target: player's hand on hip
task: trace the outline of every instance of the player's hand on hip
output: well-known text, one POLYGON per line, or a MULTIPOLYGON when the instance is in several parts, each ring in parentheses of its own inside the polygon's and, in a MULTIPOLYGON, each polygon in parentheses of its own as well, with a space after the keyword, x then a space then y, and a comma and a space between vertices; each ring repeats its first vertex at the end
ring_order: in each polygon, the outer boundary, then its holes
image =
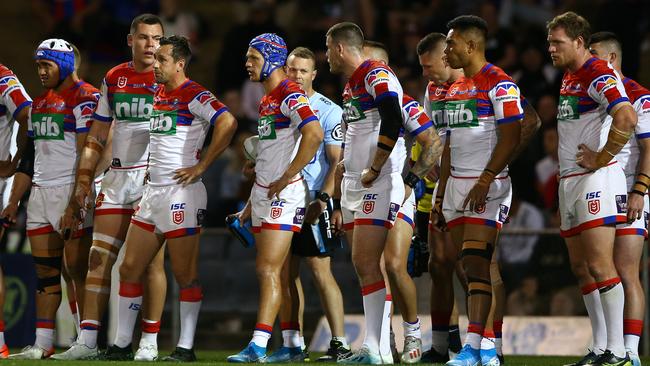
POLYGON ((175 175, 173 177, 177 182, 179 184, 186 186, 195 182, 199 180, 204 171, 204 169, 200 163, 194 166, 186 168, 178 169, 174 171, 175 175))
POLYGON ((644 197, 639 194, 633 192, 628 194, 627 213, 627 222, 631 223, 638 219, 641 219, 643 214, 644 201, 644 197))
POLYGON ((279 193, 287 186, 289 182, 289 178, 287 178, 283 175, 281 178, 270 184, 267 194, 267 198, 272 200, 275 196, 275 198, 280 199, 279 193))
POLYGON ((596 162, 596 158, 598 153, 592 150, 585 144, 580 144, 578 147, 578 151, 576 155, 576 162, 579 166, 589 170, 594 171, 599 168, 596 162))
POLYGON ((306 211, 305 218, 305 222, 311 224, 316 224, 318 221, 320 215, 326 207, 326 203, 318 199, 316 199, 309 204, 306 211))
POLYGON ((466 210, 469 204, 469 211, 479 212, 484 211, 485 207, 487 196, 489 189, 489 185, 482 183, 477 182, 472 188, 469 192, 466 198, 463 203, 463 209, 466 210))
POLYGON ((373 182, 376 180, 379 175, 379 173, 372 169, 368 168, 367 168, 365 169, 364 169, 361 175, 361 182, 363 186, 367 188, 371 187, 373 182))

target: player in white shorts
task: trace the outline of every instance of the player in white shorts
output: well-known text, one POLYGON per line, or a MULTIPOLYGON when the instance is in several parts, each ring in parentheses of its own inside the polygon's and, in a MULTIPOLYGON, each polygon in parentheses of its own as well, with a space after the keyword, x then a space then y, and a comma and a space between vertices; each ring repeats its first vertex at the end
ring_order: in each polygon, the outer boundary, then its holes
MULTIPOLYGON (((413 190, 401 206, 394 225, 389 231, 384 252, 384 261, 391 292, 403 318, 404 340, 404 348, 400 360, 405 363, 415 363, 420 361, 422 355, 420 323, 417 313, 417 298, 415 285, 407 270, 407 261, 415 224, 415 214, 416 208, 415 194, 413 190)), ((440 140, 433 127, 433 122, 428 117, 419 103, 409 96, 404 94, 402 103, 403 123, 403 135, 400 139, 404 140, 407 156, 405 160, 402 172, 402 177, 406 177, 411 170, 411 149, 415 139, 423 148, 422 153, 415 163, 414 170, 425 176, 434 166, 442 149, 440 140)), ((379 42, 365 41, 363 48, 365 58, 381 61, 387 65, 389 57, 385 46, 379 42)))
MULTIPOLYGON (((25 158, 26 174, 16 174, 9 204, 5 212, 12 211, 8 216, 14 216, 17 203, 28 188, 32 186, 27 213, 27 235, 29 236, 38 279, 36 299, 37 309, 36 336, 35 344, 10 357, 26 359, 39 359, 48 357, 53 353, 54 321, 61 298, 61 286, 60 279, 63 262, 75 288, 78 300, 82 300, 82 291, 87 265, 90 240, 91 223, 75 221, 70 227, 62 219, 66 204, 72 195, 77 156, 83 145, 99 95, 98 89, 79 79, 74 72, 75 58, 72 46, 66 41, 59 39, 48 39, 39 45, 35 57, 40 78, 47 91, 36 99, 30 112, 29 125, 30 142, 25 158)), ((87 211, 86 216, 90 220, 91 213, 87 211)))
POLYGON ((312 109, 308 98, 298 84, 288 79, 284 67, 288 54, 286 44, 282 38, 272 33, 264 33, 252 39, 246 54, 246 68, 251 81, 262 83, 265 93, 259 107, 258 133, 259 139, 255 164, 255 182, 246 208, 238 214, 241 219, 252 218, 257 251, 256 270, 260 287, 260 296, 257 320, 251 341, 242 351, 227 358, 227 362, 265 362, 267 345, 271 335, 274 322, 280 308, 281 296, 280 284, 282 267, 289 255, 293 232, 300 232, 308 201, 308 188, 301 174, 304 167, 313 159, 323 140, 323 131, 317 117, 312 109))
POLYGON ((460 260, 467 278, 469 323, 463 348, 459 354, 446 364, 456 366, 481 364, 486 365, 498 365, 500 361, 493 346, 483 351, 482 343, 492 301, 492 272, 491 264, 498 234, 509 213, 511 189, 508 174, 508 164, 520 143, 521 123, 523 116, 519 88, 504 71, 485 60, 485 44, 487 37, 487 26, 484 20, 475 16, 460 16, 448 23, 445 53, 449 67, 457 69, 462 68, 465 76, 458 79, 449 87, 444 102, 444 111, 448 129, 441 165, 441 176, 438 188, 438 196, 444 193, 442 210, 453 241, 460 255, 460 260))
MULTIPOLYGON (((26 143, 28 122, 28 116, 32 101, 21 83, 13 72, 3 64, 0 64, 0 153, 0 188, 0 209, 2 206, 4 189, 5 191, 6 179, 15 173, 18 165, 23 155, 26 143), (10 154, 11 137, 13 132, 14 125, 13 120, 19 124, 19 129, 16 138, 17 154, 12 158, 10 154)), ((4 315, 0 313, 0 359, 7 358, 10 353, 4 341, 4 315)), ((2 271, 0 268, 0 308, 4 303, 4 283, 2 271)), ((7 223, 0 223, 0 238, 1 240, 5 228, 11 221, 7 223)), ((5 215, 0 215, 0 219, 4 219, 5 215)))
MULTIPOLYGON (((79 172, 75 184, 75 200, 69 203, 70 207, 87 205, 95 176, 95 171, 104 171, 102 157, 111 157, 110 169, 104 176, 95 201, 93 244, 90 250, 88 272, 85 287, 84 306, 78 339, 65 352, 55 355, 54 359, 69 360, 93 358, 98 355, 97 337, 109 300, 111 284, 111 271, 125 239, 130 220, 144 190, 149 140, 149 120, 153 107, 153 96, 156 86, 153 73, 154 51, 163 32, 161 20, 153 14, 142 14, 133 19, 127 39, 132 53, 132 61, 123 63, 108 71, 102 83, 102 95, 93 116, 95 122, 89 130, 87 141, 79 161, 79 172)), ((165 299, 167 283, 164 270, 164 250, 162 250, 147 269, 146 290, 143 309, 142 330, 139 347, 135 355, 135 360, 153 360, 158 357, 157 338, 165 299)), ((112 354, 119 359, 134 359, 133 353, 124 355, 112 354)))
POLYGON ((159 86, 154 97, 153 112, 150 121, 150 142, 149 167, 150 179, 131 221, 126 240, 126 250, 123 263, 120 267, 120 288, 118 304, 118 325, 113 345, 107 353, 124 354, 129 352, 135 323, 141 306, 144 289, 142 282, 145 271, 166 241, 173 273, 180 288, 180 335, 175 350, 162 360, 180 362, 189 362, 197 360, 193 350, 194 335, 203 294, 198 275, 199 236, 208 198, 200 176, 227 147, 236 129, 236 121, 225 106, 203 87, 186 77, 186 68, 192 56, 187 39, 177 36, 160 39, 160 46, 155 52, 154 75, 159 86), (203 143, 210 125, 214 125, 211 144, 202 152, 203 143))
MULTIPOLYGON (((649 205, 647 191, 650 179, 650 91, 631 79, 624 77, 621 70, 622 62, 622 46, 616 35, 610 32, 599 32, 592 35, 590 41, 590 50, 591 54, 610 63, 620 76, 628 96, 637 114, 638 121, 634 131, 635 135, 616 156, 616 160, 622 165, 626 177, 627 199, 627 223, 617 225, 614 254, 614 263, 622 281, 625 297, 623 327, 625 348, 634 366, 641 365, 638 350, 638 344, 642 333, 645 310, 645 297, 639 276, 639 271, 644 243, 647 236, 648 209, 649 205)), ((598 318, 601 325, 598 330, 605 329, 601 306, 598 318)), ((603 333, 594 335, 595 340, 603 340, 603 333)), ((595 280, 591 279, 587 281, 594 284, 595 280)))
POLYGON ((634 131, 637 120, 637 115, 628 98, 618 73, 605 61, 592 57, 588 49, 588 42, 591 35, 589 23, 582 17, 571 11, 557 16, 547 24, 549 45, 548 49, 555 67, 565 71, 561 86, 558 116, 560 177, 559 191, 561 223, 561 234, 565 237, 573 271, 578 279, 594 333, 594 347, 578 364, 617 365, 630 364, 630 359, 626 353, 623 336, 623 325, 624 291, 613 260, 614 256, 615 224, 626 221, 627 190, 623 170, 614 157, 625 145, 634 131), (604 324, 607 332, 602 334, 599 329, 604 324), (598 321, 598 314, 602 312, 604 321, 598 321))

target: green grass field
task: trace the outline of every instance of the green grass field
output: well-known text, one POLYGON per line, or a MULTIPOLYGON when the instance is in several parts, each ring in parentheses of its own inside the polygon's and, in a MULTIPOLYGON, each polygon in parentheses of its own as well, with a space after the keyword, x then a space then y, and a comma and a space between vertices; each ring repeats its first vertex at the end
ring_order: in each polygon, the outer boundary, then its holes
MULTIPOLYGON (((541 366, 564 365, 577 360, 577 357, 558 357, 526 356, 506 356, 506 365, 511 366, 541 366)), ((68 365, 73 365, 77 366, 82 365, 105 365, 114 364, 122 366, 126 366, 135 365, 142 366, 142 362, 119 362, 97 361, 59 361, 49 360, 39 361, 17 360, 1 360, 0 365, 41 365, 45 362, 63 366, 68 365)), ((230 365, 224 361, 228 355, 235 353, 234 351, 198 351, 197 356, 199 360, 193 365, 230 365)), ((644 357, 641 361, 645 364, 650 364, 650 357, 644 357)), ((321 354, 312 354, 312 359, 316 359, 321 354)), ((161 352, 161 357, 169 353, 167 352, 161 352)))

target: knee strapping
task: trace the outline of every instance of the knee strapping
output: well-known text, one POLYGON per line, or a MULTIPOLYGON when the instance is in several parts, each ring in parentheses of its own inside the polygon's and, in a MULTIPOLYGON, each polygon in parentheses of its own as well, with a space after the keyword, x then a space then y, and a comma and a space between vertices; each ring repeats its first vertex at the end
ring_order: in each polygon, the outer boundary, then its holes
POLYGON ((489 261, 491 260, 494 249, 493 244, 488 242, 483 241, 471 240, 465 240, 462 245, 462 249, 460 254, 461 258, 468 256, 477 256, 485 259, 489 261))
POLYGON ((36 266, 37 278, 37 290, 39 293, 54 294, 61 294, 61 272, 62 256, 50 257, 38 257, 34 256, 33 258, 36 266))
POLYGON ((485 279, 473 277, 468 277, 468 295, 470 296, 475 295, 479 295, 492 296, 492 287, 490 281, 485 279))

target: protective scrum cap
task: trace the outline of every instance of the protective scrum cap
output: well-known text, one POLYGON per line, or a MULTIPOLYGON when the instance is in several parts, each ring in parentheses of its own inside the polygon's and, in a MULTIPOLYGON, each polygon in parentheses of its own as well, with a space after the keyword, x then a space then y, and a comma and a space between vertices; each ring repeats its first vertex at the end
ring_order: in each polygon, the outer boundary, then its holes
POLYGON ((35 59, 40 60, 42 59, 52 61, 58 65, 60 77, 59 81, 62 81, 74 71, 74 66, 75 60, 73 48, 68 42, 62 39, 48 39, 40 43, 36 51, 35 59))
POLYGON ((249 43, 249 47, 253 48, 262 54, 264 61, 260 77, 260 81, 265 80, 276 69, 285 65, 287 57, 287 47, 285 42, 279 35, 272 33, 265 33, 256 37, 249 43))

